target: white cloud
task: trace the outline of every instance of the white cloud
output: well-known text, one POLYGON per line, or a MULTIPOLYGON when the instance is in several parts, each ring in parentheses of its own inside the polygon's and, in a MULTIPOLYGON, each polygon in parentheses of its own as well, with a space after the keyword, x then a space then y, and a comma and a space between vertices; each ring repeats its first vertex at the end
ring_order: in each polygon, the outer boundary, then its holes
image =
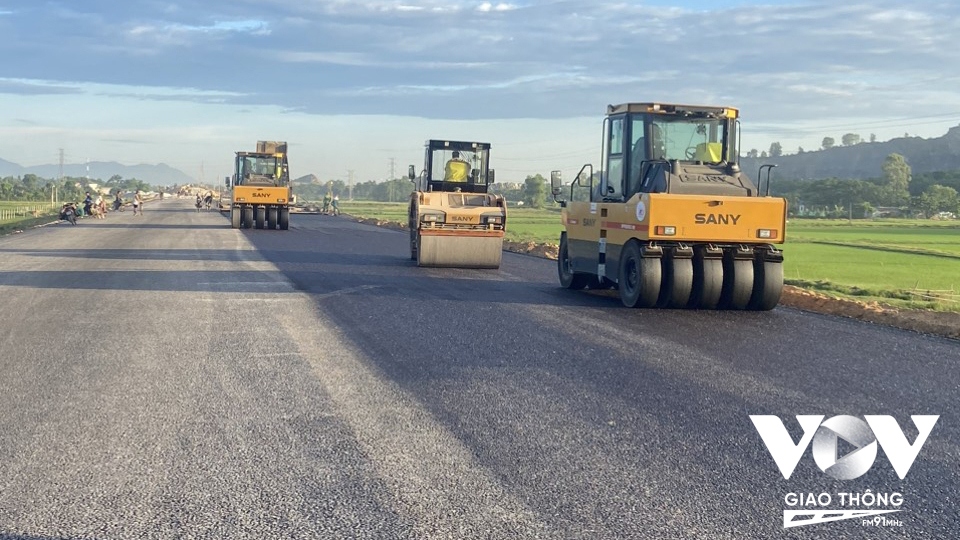
POLYGON ((902 9, 892 9, 890 10, 884 10, 869 14, 866 18, 870 21, 895 23, 898 24, 905 21, 913 23, 920 22, 933 22, 929 15, 918 11, 902 9))
POLYGON ((298 63, 315 63, 348 66, 379 67, 389 67, 395 69, 409 69, 407 68, 434 70, 461 69, 475 69, 495 65, 489 62, 456 62, 434 61, 416 61, 390 60, 379 58, 371 54, 364 53, 333 51, 285 51, 276 56, 279 62, 298 63))
POLYGON ((181 99, 187 101, 224 99, 243 96, 243 93, 225 91, 190 88, 149 86, 150 87, 85 82, 79 81, 59 81, 30 79, 4 78, 0 77, 0 90, 5 86, 12 87, 17 86, 27 90, 15 93, 24 94, 44 93, 49 94, 62 94, 66 93, 120 97, 133 97, 139 99, 181 99))
POLYGON ((855 96, 855 92, 832 86, 820 86, 805 84, 798 84, 796 85, 788 85, 785 88, 796 93, 809 95, 812 94, 835 97, 848 98, 855 96))
POLYGON ((148 39, 160 45, 187 45, 193 42, 189 39, 189 35, 210 35, 238 33, 261 36, 265 36, 271 33, 270 25, 267 21, 252 19, 245 20, 225 21, 217 21, 208 25, 192 25, 176 23, 150 24, 138 24, 131 27, 127 30, 127 35, 133 38, 142 39, 148 39))
POLYGON ((511 11, 519 8, 515 4, 501 3, 493 4, 489 2, 484 2, 475 8, 476 10, 481 12, 498 11, 511 11))
POLYGON ((333 64, 349 66, 369 66, 375 64, 368 55, 361 53, 322 51, 288 51, 280 53, 277 59, 282 62, 303 63, 314 63, 333 64))

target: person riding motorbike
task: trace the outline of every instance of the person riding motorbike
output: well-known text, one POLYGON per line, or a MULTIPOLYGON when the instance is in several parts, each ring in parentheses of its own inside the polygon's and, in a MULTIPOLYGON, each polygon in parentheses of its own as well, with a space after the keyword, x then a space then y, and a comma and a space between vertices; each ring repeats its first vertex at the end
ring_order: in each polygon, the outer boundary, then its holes
POLYGON ((92 211, 92 207, 94 203, 93 199, 90 194, 90 192, 86 192, 85 197, 83 204, 84 215, 91 215, 92 211))
POLYGON ((77 207, 76 203, 71 202, 63 203, 60 214, 60 219, 67 221, 75 226, 77 223, 77 207))

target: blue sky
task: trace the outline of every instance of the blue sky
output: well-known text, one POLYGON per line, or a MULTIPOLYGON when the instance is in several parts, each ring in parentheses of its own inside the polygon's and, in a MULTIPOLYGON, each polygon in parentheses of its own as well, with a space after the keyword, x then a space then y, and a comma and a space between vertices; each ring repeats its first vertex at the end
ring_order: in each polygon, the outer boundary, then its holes
POLYGON ((560 168, 571 177, 582 163, 599 161, 600 123, 607 104, 638 100, 737 106, 742 112, 744 147, 765 150, 776 140, 789 153, 817 148, 824 137, 855 133, 884 140, 905 134, 936 138, 960 122, 960 4, 952 1, 872 2, 698 1, 514 0, 506 2, 421 0, 217 0, 186 2, 175 0, 0 1, 3 62, 0 66, 0 158, 28 165, 55 163, 62 147, 68 163, 115 160, 124 163, 166 163, 212 181, 229 173, 234 150, 250 150, 258 138, 291 142, 291 173, 345 179, 350 169, 358 181, 388 177, 392 161, 399 176, 408 164, 422 162, 422 143, 432 137, 492 142, 492 161, 501 181, 522 180, 526 175, 560 168))

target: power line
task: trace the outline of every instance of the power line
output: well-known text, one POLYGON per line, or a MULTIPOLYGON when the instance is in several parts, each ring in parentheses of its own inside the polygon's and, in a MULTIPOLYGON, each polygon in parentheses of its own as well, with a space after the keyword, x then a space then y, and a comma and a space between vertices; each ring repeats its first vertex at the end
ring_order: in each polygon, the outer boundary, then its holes
POLYGON ((559 154, 547 155, 536 157, 510 158, 497 157, 495 161, 514 161, 533 162, 568 158, 579 157, 599 152, 599 147, 595 148, 563 152, 559 154))
MULTIPOLYGON (((845 130, 860 129, 872 127, 907 127, 917 125, 924 125, 938 123, 955 117, 960 122, 960 111, 955 112, 931 115, 895 118, 883 120, 877 120, 859 123, 852 123, 818 126, 806 127, 795 129, 784 128, 781 124, 777 129, 768 130, 776 132, 788 132, 792 131, 801 132, 821 132, 831 130, 845 130), (916 122, 925 119, 940 119, 924 122, 916 122)), ((756 127, 761 127, 765 124, 758 123, 751 126, 751 131, 756 131, 756 127)))

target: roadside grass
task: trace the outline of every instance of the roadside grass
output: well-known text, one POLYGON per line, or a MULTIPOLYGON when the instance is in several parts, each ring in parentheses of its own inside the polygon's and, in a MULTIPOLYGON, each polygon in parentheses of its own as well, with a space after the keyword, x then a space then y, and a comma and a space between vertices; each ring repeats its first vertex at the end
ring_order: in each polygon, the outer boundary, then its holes
POLYGON ((56 206, 47 201, 4 201, 0 200, 0 212, 7 214, 11 214, 15 212, 19 214, 25 213, 29 213, 35 210, 44 211, 53 209, 56 206))
MULTIPOLYGON (((787 223, 784 270, 786 283, 836 296, 876 302, 903 308, 960 311, 960 222, 949 221, 884 219, 880 220, 814 220, 794 219, 787 223)), ((562 228, 559 209, 538 209, 510 207, 507 214, 507 240, 557 244, 562 228)), ((360 217, 406 222, 407 203, 341 202, 345 213, 360 217)))
MULTIPOLYGON (((507 217, 507 225, 506 240, 557 244, 562 230, 559 209, 540 209, 509 207, 507 217)), ((341 201, 340 206, 343 212, 356 217, 381 219, 406 223, 408 206, 406 202, 398 203, 359 201, 341 201)))
POLYGON ((785 283, 800 287, 868 301, 876 301, 899 307, 960 311, 960 258, 893 252, 853 246, 829 245, 810 243, 788 243, 783 247, 785 283))
POLYGON ((506 237, 510 240, 521 242, 529 242, 558 244, 562 230, 560 209, 548 209, 516 208, 508 208, 506 237))
POLYGON ((960 256, 960 223, 955 221, 909 220, 855 221, 851 224, 846 221, 821 222, 809 220, 793 220, 787 225, 787 243, 809 242, 838 245, 854 245, 904 253, 919 253, 935 255, 960 256))
POLYGON ((18 218, 13 220, 0 221, 0 235, 8 234, 18 230, 22 230, 44 224, 49 223, 58 219, 58 214, 56 212, 44 215, 35 218, 31 216, 18 218))
POLYGON ((786 283, 839 296, 879 302, 897 307, 960 311, 960 223, 949 221, 885 219, 876 220, 793 220, 787 225, 784 270, 786 283))
POLYGON ((365 201, 355 201, 341 200, 339 205, 342 212, 356 217, 373 218, 390 221, 407 222, 407 211, 408 207, 406 202, 397 202, 393 203, 365 201))
POLYGON ((58 211, 48 202, 38 201, 0 201, 0 234, 4 234, 49 222, 58 216, 58 211))

